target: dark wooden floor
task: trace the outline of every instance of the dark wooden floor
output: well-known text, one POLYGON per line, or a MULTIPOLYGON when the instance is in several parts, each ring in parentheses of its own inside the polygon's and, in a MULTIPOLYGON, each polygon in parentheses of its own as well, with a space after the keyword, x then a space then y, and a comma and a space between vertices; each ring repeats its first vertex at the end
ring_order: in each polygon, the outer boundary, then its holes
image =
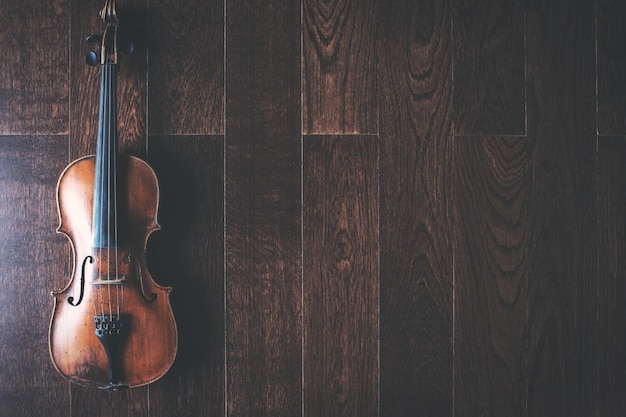
POLYGON ((121 22, 137 38, 137 52, 123 61, 118 79, 120 150, 148 159, 161 183, 160 230, 148 245, 149 268, 159 283, 173 286, 172 303, 181 335, 178 358, 167 376, 147 387, 117 393, 72 386, 55 373, 48 355, 47 337, 52 305, 51 290, 65 287, 71 270, 70 245, 57 234, 56 181, 67 162, 94 151, 97 122, 98 69, 84 65, 84 36, 102 28, 97 14, 103 0, 0 0, 0 287, 0 417, 40 416, 397 417, 620 417, 626 415, 626 240, 626 7, 623 1, 395 0, 209 0, 118 0, 121 22))

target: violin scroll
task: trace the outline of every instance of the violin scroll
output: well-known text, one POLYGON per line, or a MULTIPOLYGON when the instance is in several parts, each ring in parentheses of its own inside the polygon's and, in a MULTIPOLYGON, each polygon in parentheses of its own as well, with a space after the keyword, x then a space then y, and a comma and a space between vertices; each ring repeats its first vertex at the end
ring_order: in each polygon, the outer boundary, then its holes
POLYGON ((119 23, 115 7, 115 0, 106 0, 104 5, 100 12, 100 16, 104 22, 107 26, 112 25, 116 25, 119 23))

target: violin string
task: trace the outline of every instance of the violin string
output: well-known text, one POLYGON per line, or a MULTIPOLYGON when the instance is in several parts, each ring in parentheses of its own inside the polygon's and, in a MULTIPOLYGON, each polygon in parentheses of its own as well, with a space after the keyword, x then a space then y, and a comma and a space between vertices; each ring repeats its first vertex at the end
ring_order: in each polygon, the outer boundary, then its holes
MULTIPOLYGON (((100 164, 100 168, 99 177, 100 181, 99 188, 100 192, 98 196, 100 198, 98 211, 100 211, 98 221, 99 222, 98 227, 100 230, 100 235, 98 241, 98 258, 100 261, 100 266, 98 279, 101 283, 103 278, 102 274, 104 265, 102 258, 104 254, 102 241, 104 232, 102 221, 102 215, 104 207, 104 169, 101 159, 100 164)), ((102 71, 104 71, 102 82, 103 82, 102 113, 102 138, 99 151, 104 152, 104 139, 106 136, 106 122, 105 124, 107 110, 106 103, 106 94, 107 82, 106 67, 102 66, 102 71)), ((102 284, 98 284, 98 292, 100 296, 100 312, 101 316, 104 316, 104 296, 102 293, 102 284)), ((105 156, 103 152, 101 156, 105 156)))
POLYGON ((103 116, 103 121, 102 143, 101 147, 102 155, 100 161, 101 169, 100 173, 101 201, 101 221, 102 227, 99 247, 100 252, 103 256, 102 263, 106 269, 106 276, 102 277, 101 292, 105 291, 103 306, 103 317, 107 312, 110 317, 110 287, 109 282, 110 276, 109 241, 108 237, 109 235, 108 202, 109 198, 106 177, 107 172, 108 148, 107 144, 109 136, 109 126, 107 122, 109 120, 110 84, 108 67, 106 63, 102 66, 104 85, 103 116), (104 308, 108 303, 109 309, 104 308))
MULTIPOLYGON (((112 154, 114 135, 114 128, 112 118, 114 101, 112 96, 113 90, 113 84, 111 64, 107 64, 108 96, 108 115, 107 120, 108 124, 107 149, 107 191, 107 257, 108 263, 107 274, 107 285, 109 312, 110 319, 112 320, 113 310, 111 292, 111 259, 112 253, 111 246, 117 242, 111 242, 112 223, 111 225, 112 204, 111 175, 114 175, 111 169, 111 162, 113 158, 112 154)), ((117 262, 115 258, 113 268, 117 269, 117 262)))
POLYGON ((106 103, 107 91, 107 79, 106 66, 102 65, 102 85, 101 87, 103 96, 100 105, 102 106, 101 115, 101 135, 97 152, 102 156, 96 165, 99 169, 97 178, 99 182, 97 187, 98 193, 98 207, 97 205, 98 216, 96 217, 97 223, 96 225, 98 232, 96 243, 96 250, 98 254, 97 269, 99 275, 95 278, 100 282, 97 286, 98 295, 100 306, 100 315, 104 318, 104 298, 102 292, 102 269, 105 265, 103 261, 103 232, 103 210, 104 206, 103 195, 104 168, 102 162, 102 157, 104 157, 104 140, 107 128, 105 121, 107 109, 106 103))
MULTIPOLYGON (((106 217, 105 221, 106 223, 104 248, 106 259, 106 269, 107 273, 106 280, 106 289, 109 307, 108 310, 110 319, 111 315, 111 287, 110 283, 111 275, 111 260, 109 256, 109 247, 111 243, 109 239, 109 199, 109 182, 106 174, 102 175, 102 179, 106 192, 103 196, 106 195, 106 217)), ((107 174, 107 168, 109 156, 108 147, 110 132, 109 120, 111 117, 110 113, 111 99, 111 83, 109 71, 109 67, 106 63, 104 64, 106 87, 106 113, 104 121, 105 129, 105 139, 103 142, 105 155, 106 159, 103 163, 103 173, 107 174)))
MULTIPOLYGON (((120 289, 123 285, 119 281, 120 277, 118 265, 120 261, 119 257, 118 222, 118 204, 117 167, 117 127, 116 125, 117 117, 112 117, 112 132, 111 155, 111 173, 113 180, 113 191, 112 189, 113 197, 114 227, 115 253, 115 279, 117 283, 116 286, 116 307, 118 319, 120 316, 120 289)), ((112 80, 112 84, 116 82, 116 70, 115 66, 112 66, 112 80)), ((116 114, 116 96, 111 104, 112 114, 116 114)), ((114 92, 116 88, 114 85, 114 92)))

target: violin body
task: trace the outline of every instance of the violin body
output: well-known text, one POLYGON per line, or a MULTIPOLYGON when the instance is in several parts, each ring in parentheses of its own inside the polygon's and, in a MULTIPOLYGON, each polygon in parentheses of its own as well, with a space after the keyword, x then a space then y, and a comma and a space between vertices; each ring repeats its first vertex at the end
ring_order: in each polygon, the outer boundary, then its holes
POLYGON ((116 226, 119 230, 115 244, 108 247, 93 247, 94 183, 96 179, 96 161, 93 155, 76 160, 65 169, 58 182, 57 197, 60 220, 58 232, 66 235, 71 242, 74 264, 72 278, 67 287, 53 293, 55 301, 49 336, 50 353, 55 367, 61 374, 76 383, 103 388, 135 387, 151 383, 161 377, 172 366, 177 350, 177 328, 169 301, 170 288, 161 286, 154 282, 146 267, 145 254, 147 240, 151 233, 159 228, 157 217, 159 195, 157 179, 152 169, 143 161, 134 157, 119 158, 117 171, 116 226))

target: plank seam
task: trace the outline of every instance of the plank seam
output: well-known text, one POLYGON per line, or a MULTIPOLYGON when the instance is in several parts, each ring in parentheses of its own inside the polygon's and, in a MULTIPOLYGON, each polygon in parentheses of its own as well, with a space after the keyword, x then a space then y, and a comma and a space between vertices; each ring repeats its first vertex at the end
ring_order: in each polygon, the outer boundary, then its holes
POLYGON ((228 407, 229 385, 228 374, 228 323, 227 319, 228 315, 227 292, 227 197, 227 142, 226 138, 227 132, 227 113, 228 109, 226 105, 227 79, 228 75, 227 68, 227 0, 223 0, 223 98, 223 153, 223 176, 222 180, 223 194, 222 198, 223 236, 223 300, 223 366, 224 370, 223 381, 224 385, 223 412, 224 417, 228 417, 229 410, 228 407))
POLYGON ((365 134, 357 133, 346 133, 338 132, 332 133, 302 133, 301 136, 306 137, 325 137, 329 136, 340 137, 377 137, 381 135, 378 133, 363 133, 365 134))
POLYGON ((483 139, 487 139, 491 138, 495 139, 500 138, 504 139, 507 138, 518 138, 529 139, 529 135, 523 134, 525 135, 498 135, 490 134, 488 135, 453 135, 454 139, 476 140, 483 139))

